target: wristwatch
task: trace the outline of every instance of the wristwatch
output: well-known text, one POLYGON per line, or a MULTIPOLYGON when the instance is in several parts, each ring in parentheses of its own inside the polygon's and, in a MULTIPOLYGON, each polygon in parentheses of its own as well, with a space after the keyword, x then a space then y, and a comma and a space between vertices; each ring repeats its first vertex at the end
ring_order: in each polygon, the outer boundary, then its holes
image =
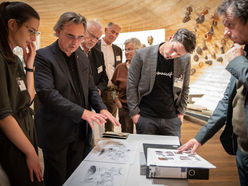
POLYGON ((34 72, 35 69, 33 69, 35 68, 31 69, 27 67, 25 67, 25 70, 28 72, 34 72))

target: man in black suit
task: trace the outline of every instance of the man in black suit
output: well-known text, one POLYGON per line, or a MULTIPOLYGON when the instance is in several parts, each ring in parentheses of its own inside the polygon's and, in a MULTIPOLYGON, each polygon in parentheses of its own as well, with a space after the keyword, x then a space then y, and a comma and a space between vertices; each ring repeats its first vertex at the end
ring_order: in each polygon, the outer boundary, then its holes
POLYGON ((35 86, 37 94, 39 98, 40 104, 35 117, 38 136, 39 144, 43 151, 45 167, 44 176, 46 186, 61 186, 77 167, 90 150, 91 134, 91 128, 93 128, 93 123, 100 125, 104 124, 108 118, 114 125, 120 125, 115 119, 107 110, 100 97, 97 89, 94 83, 87 56, 83 53, 79 47, 85 33, 86 25, 86 21, 84 17, 73 12, 63 13, 54 27, 55 35, 59 38, 53 44, 37 51, 35 62, 36 71, 35 72, 35 86), (90 111, 91 107, 98 113, 90 111))
MULTIPOLYGON (((106 91, 102 94, 102 98, 109 111, 113 114, 112 115, 116 116, 117 112, 117 107, 114 101, 115 99, 115 90, 113 85, 111 81, 116 66, 122 62, 122 52, 121 48, 116 45, 112 44, 116 39, 118 36, 121 29, 120 26, 114 23, 110 22, 105 29, 105 36, 97 43, 96 47, 98 48, 103 52, 104 56, 104 60, 106 68, 107 75, 109 80, 108 83, 106 91)), ((109 122, 108 121, 105 125, 105 131, 112 131, 114 130, 114 126, 109 122)))

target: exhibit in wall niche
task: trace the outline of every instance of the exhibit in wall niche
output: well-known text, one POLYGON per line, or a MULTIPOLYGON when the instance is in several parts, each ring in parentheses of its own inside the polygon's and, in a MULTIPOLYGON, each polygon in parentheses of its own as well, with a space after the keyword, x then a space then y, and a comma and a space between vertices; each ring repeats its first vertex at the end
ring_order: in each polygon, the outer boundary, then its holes
POLYGON ((198 97, 194 99, 194 105, 202 105, 201 109, 206 109, 211 111, 214 110, 218 102, 223 96, 224 91, 230 78, 230 75, 225 69, 227 62, 225 59, 225 53, 232 47, 233 43, 230 39, 224 37, 224 27, 221 21, 216 12, 216 9, 210 9, 207 7, 196 7, 188 6, 182 14, 182 21, 185 25, 189 22, 193 23, 194 27, 192 29, 196 33, 197 41, 196 48, 191 55, 191 66, 190 89, 190 95, 198 95, 198 97))

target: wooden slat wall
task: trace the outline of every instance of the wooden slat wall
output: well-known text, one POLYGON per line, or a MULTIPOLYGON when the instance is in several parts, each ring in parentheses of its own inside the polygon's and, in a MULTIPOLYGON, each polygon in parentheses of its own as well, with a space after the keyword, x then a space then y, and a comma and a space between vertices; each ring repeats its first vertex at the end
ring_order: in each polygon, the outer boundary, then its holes
POLYGON ((214 12, 216 8, 222 0, 131 0, 101 0, 103 1, 95 0, 53 0, 22 0, 35 8, 39 12, 41 19, 40 25, 41 37, 41 47, 45 47, 51 43, 56 39, 53 35, 52 29, 58 18, 61 14, 67 11, 74 11, 83 15, 89 20, 97 18, 105 27, 109 21, 118 23, 122 28, 121 32, 139 31, 146 30, 164 28, 166 29, 166 35, 168 36, 175 32, 179 27, 185 27, 193 30, 195 26, 195 19, 200 12, 205 8, 208 8, 210 13, 214 12), (187 6, 193 6, 192 20, 186 23, 181 23, 185 13, 187 6))

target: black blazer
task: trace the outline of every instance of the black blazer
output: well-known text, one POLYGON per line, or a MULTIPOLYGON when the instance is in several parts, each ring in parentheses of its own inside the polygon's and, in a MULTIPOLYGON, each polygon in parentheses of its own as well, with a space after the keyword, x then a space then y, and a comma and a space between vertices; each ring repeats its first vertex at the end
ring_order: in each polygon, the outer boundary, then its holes
MULTIPOLYGON (((122 63, 122 52, 121 48, 116 45, 112 44, 113 52, 114 52, 115 64, 115 68, 118 64, 122 63)), ((101 51, 101 40, 99 40, 96 45, 95 47, 101 51)))
POLYGON ((93 47, 90 51, 88 56, 92 72, 95 84, 96 84, 97 88, 101 90, 102 94, 107 87, 108 82, 108 78, 106 72, 106 68, 104 62, 104 58, 103 54, 100 50, 95 47, 93 47))
POLYGON ((87 109, 93 108, 97 112, 106 108, 101 98, 98 93, 97 87, 95 86, 87 56, 79 48, 75 53, 77 67, 79 78, 83 91, 85 106, 84 108, 78 104, 77 95, 68 66, 65 61, 63 53, 59 50, 58 42, 56 41, 48 47, 38 50, 35 60, 35 87, 40 103, 35 118, 39 144, 42 147, 51 148, 60 147, 75 140, 80 137, 85 139, 91 130, 88 124, 83 120, 81 118, 85 108, 87 109))

